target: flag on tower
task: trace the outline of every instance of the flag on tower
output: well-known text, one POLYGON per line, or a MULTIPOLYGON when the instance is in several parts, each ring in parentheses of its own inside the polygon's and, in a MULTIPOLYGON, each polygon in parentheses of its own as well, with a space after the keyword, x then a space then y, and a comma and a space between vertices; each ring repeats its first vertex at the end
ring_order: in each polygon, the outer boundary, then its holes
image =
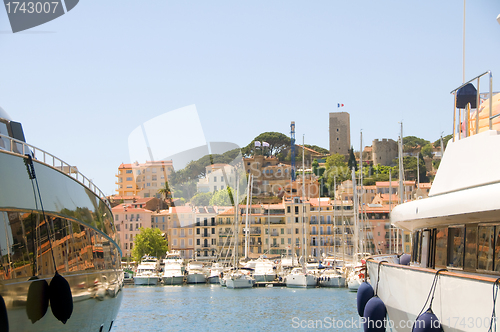
POLYGON ((259 141, 255 141, 255 147, 260 147, 261 146, 261 142, 259 141))
POLYGON ((262 146, 265 147, 269 147, 269 143, 266 142, 262 142, 262 146))
POLYGON ((344 107, 344 104, 342 104, 338 103, 338 108, 343 107, 344 107))

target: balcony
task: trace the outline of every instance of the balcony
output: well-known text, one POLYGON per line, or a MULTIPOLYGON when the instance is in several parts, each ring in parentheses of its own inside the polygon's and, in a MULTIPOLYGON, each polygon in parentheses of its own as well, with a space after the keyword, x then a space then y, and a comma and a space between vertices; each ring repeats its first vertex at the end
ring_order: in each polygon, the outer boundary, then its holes
POLYGON ((273 248, 276 248, 280 246, 278 243, 275 243, 271 244, 272 249, 273 248))
POLYGON ((279 233, 275 233, 271 232, 271 236, 279 236, 280 234, 279 233))

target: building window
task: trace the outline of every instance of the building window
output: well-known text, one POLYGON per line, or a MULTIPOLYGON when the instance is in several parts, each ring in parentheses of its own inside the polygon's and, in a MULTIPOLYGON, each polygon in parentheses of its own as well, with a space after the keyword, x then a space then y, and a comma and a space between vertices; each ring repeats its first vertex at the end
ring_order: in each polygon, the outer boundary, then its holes
POLYGON ((217 177, 215 175, 214 180, 214 182, 217 182, 217 177))
POLYGON ((125 250, 128 250, 128 243, 125 243, 125 250))

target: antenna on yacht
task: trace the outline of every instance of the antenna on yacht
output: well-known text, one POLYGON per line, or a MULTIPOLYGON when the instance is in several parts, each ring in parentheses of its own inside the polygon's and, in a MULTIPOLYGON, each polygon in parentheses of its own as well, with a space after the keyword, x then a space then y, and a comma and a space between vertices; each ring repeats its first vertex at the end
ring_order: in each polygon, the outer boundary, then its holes
POLYGON ((464 0, 463 9, 463 79, 462 83, 466 82, 465 81, 465 34, 466 26, 465 28, 466 16, 466 0, 464 0))

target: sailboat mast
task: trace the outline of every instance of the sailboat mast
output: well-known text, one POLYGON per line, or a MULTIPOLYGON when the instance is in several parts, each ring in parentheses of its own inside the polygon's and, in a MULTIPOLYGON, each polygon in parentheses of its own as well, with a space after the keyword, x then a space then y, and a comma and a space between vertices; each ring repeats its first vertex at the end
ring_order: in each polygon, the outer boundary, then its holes
POLYGON ((334 175, 334 201, 333 220, 333 248, 334 262, 336 259, 336 229, 337 225, 336 218, 336 197, 335 193, 336 187, 336 178, 334 175))
MULTIPOLYGON (((319 232, 319 228, 321 224, 321 196, 320 192, 321 190, 321 184, 318 193, 318 234, 319 232)), ((317 258, 321 256, 321 245, 320 247, 321 242, 319 241, 318 242, 318 251, 316 254, 317 258)), ((317 238, 319 239, 319 237, 317 238)))
POLYGON ((238 219, 239 209, 239 177, 237 172, 236 174, 236 184, 237 188, 236 193, 236 198, 233 197, 235 209, 235 246, 233 262, 234 262, 234 267, 237 267, 237 264, 236 264, 239 251, 238 249, 239 245, 239 223, 238 219))
POLYGON ((363 232, 360 237, 360 246, 361 250, 363 253, 365 252, 364 247, 366 240, 366 225, 364 224, 363 203, 363 191, 364 193, 363 186, 363 162, 362 158, 363 148, 362 135, 362 131, 360 131, 360 148, 359 171, 360 175, 359 176, 360 180, 359 185, 360 189, 359 194, 359 203, 361 219, 360 220, 360 229, 363 228, 363 232))
POLYGON ((250 187, 252 180, 253 174, 251 174, 249 178, 249 181, 247 187, 247 194, 246 211, 245 230, 245 259, 249 258, 248 257, 248 245, 249 231, 248 227, 249 211, 250 189, 251 191, 250 187))
POLYGON ((354 166, 352 169, 352 175, 353 197, 354 219, 354 236, 355 238, 353 242, 354 246, 353 251, 353 255, 355 262, 356 260, 356 254, 358 253, 359 249, 359 245, 358 240, 359 242, 358 221, 358 208, 356 184, 355 171, 354 166))
MULTIPOLYGON (((391 169, 389 169, 389 213, 391 212, 392 206, 392 176, 391 169)), ((392 224, 389 218, 389 243, 388 247, 389 255, 392 251, 392 240, 391 242, 392 234, 392 224)))
POLYGON ((305 148, 304 143, 305 139, 305 135, 303 135, 302 156, 302 194, 303 198, 302 203, 302 213, 303 235, 303 254, 305 261, 307 258, 307 240, 306 242, 307 234, 307 230, 305 220, 304 202, 305 198, 305 148))

